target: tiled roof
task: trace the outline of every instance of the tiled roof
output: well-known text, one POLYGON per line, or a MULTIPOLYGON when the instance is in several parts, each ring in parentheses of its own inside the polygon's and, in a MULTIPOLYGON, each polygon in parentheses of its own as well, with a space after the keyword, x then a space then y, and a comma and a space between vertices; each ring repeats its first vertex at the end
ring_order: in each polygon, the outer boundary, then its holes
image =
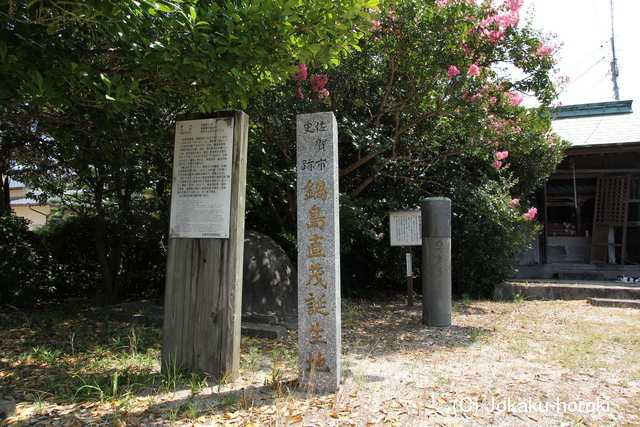
POLYGON ((25 188, 25 185, 22 183, 13 179, 9 178, 9 183, 10 189, 18 189, 25 188))
POLYGON ((28 198, 18 198, 20 199, 15 199, 10 201, 10 205, 13 206, 22 206, 37 205, 39 204, 36 200, 28 198))
MULTIPOLYGON (((552 123, 553 131, 569 142, 575 147, 602 145, 615 145, 640 143, 640 114, 631 113, 607 113, 602 111, 602 104, 592 104, 595 108, 592 115, 580 115, 563 118, 556 118, 552 123)), ((577 106, 579 111, 584 111, 589 105, 577 106)), ((609 104, 615 105, 617 103, 613 102, 609 104)))

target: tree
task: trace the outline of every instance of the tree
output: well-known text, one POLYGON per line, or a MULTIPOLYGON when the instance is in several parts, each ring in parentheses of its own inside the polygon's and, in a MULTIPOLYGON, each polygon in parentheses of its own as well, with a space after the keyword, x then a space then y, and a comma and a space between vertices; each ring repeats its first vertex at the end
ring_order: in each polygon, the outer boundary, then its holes
MULTIPOLYGON (((31 148, 17 159, 1 161, 4 170, 15 160, 22 164, 21 177, 28 183, 73 205, 79 214, 98 216, 95 238, 105 294, 117 299, 124 246, 128 235, 125 224, 138 212, 149 212, 147 205, 157 200, 166 204, 170 164, 172 123, 179 113, 245 106, 249 98, 294 72, 297 60, 310 61, 313 57, 329 64, 340 53, 353 47, 369 24, 364 19, 377 2, 373 0, 318 1, 311 5, 298 0, 224 1, 208 2, 192 0, 178 2, 142 0, 138 2, 103 0, 73 1, 10 1, 0 4, 0 75, 6 84, 0 93, 0 121, 7 126, 27 126, 38 135, 31 148), (154 198, 140 197, 150 189, 155 191, 154 198)), ((21 147, 19 142, 2 132, 2 146, 21 147)))
MULTIPOLYGON (((361 49, 327 71, 331 106, 338 118, 340 139, 340 186, 344 195, 343 212, 352 212, 343 226, 344 257, 352 257, 344 269, 366 266, 350 276, 355 281, 372 281, 385 275, 384 268, 371 269, 371 259, 383 266, 389 254, 380 248, 389 210, 415 207, 424 196, 446 196, 452 198, 454 209, 454 259, 465 260, 467 267, 460 276, 453 268, 457 292, 487 296, 487 283, 502 279, 513 268, 515 254, 528 244, 537 228, 529 213, 528 196, 553 170, 562 155, 563 143, 550 134, 549 110, 558 92, 553 78, 554 50, 549 39, 528 25, 520 26, 520 0, 509 0, 499 5, 463 0, 401 1, 385 7, 374 19, 375 31, 360 43, 361 49), (495 234, 495 238, 474 255, 469 246, 486 231, 495 234), (520 104, 525 96, 537 101, 536 108, 525 108, 520 104), (484 261, 493 254, 495 263, 490 266, 484 261), (480 276, 482 284, 475 287, 480 276)), ((286 131, 274 128, 262 129, 270 119, 261 116, 259 132, 267 147, 278 146, 270 136, 283 137, 286 131)), ((290 97, 297 96, 297 82, 282 91, 290 97)), ((315 93, 315 102, 327 102, 315 93)), ((268 200, 269 194, 261 192, 262 200, 268 200)), ((269 185, 265 180, 259 184, 263 188, 269 185)), ((278 182, 272 179, 271 186, 278 187, 278 182)))

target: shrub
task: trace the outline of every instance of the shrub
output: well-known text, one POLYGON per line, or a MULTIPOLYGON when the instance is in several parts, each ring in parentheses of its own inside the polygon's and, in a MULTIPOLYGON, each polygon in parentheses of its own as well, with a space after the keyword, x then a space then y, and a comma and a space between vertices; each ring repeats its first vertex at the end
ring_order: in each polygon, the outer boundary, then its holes
POLYGON ((89 296, 90 293, 95 294, 95 290, 99 288, 99 268, 97 260, 93 231, 95 227, 93 218, 86 218, 73 216, 63 221, 51 221, 37 231, 52 257, 53 273, 52 280, 55 286, 56 294, 60 296, 89 296))
MULTIPOLYGON (((93 217, 83 217, 77 216, 58 222, 52 222, 43 227, 39 232, 53 258, 54 272, 53 281, 57 294, 89 297, 98 296, 101 288, 100 271, 96 249, 94 229, 97 219, 93 217)), ((121 299, 140 297, 161 292, 164 286, 166 259, 166 248, 165 244, 167 227, 166 220, 152 215, 140 215, 131 219, 127 226, 127 238, 123 252, 122 270, 120 277, 122 293, 121 299)))
POLYGON ((53 285, 51 281, 50 257, 39 236, 34 232, 29 230, 29 220, 9 214, 0 216, 0 301, 7 304, 18 305, 30 305, 53 290, 53 285))

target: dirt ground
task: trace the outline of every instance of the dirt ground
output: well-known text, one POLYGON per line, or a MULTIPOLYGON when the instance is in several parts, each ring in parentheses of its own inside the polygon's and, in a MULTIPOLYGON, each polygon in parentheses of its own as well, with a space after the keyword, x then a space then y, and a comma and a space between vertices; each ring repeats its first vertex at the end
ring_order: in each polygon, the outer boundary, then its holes
MULTIPOLYGON (((278 341, 243 338, 241 377, 232 383, 205 387, 197 392, 187 389, 136 397, 137 403, 118 413, 114 403, 56 408, 60 425, 149 425, 205 426, 216 425, 251 426, 524 426, 640 426, 640 309, 593 307, 584 301, 459 302, 454 305, 452 327, 437 328, 421 325, 421 305, 410 308, 398 301, 381 303, 348 303, 343 308, 343 384, 335 394, 320 396, 309 395, 295 386, 296 333, 278 341), (99 411, 112 411, 118 415, 95 417, 99 411), (64 424, 65 414, 73 414, 73 423, 64 424)), ((9 423, 28 426, 33 403, 18 403, 19 416, 9 423)))

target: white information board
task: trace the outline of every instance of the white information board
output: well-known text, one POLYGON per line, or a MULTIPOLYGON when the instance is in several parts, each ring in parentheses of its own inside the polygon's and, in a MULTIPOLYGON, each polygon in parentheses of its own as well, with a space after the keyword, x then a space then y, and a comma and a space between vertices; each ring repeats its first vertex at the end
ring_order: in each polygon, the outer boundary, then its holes
POLYGON ((390 212, 390 236, 391 246, 422 246, 422 218, 421 210, 412 210, 410 211, 400 211, 390 212))
POLYGON ((232 159, 234 128, 234 117, 180 121, 176 124, 170 222, 170 238, 229 238, 230 219, 232 159))

